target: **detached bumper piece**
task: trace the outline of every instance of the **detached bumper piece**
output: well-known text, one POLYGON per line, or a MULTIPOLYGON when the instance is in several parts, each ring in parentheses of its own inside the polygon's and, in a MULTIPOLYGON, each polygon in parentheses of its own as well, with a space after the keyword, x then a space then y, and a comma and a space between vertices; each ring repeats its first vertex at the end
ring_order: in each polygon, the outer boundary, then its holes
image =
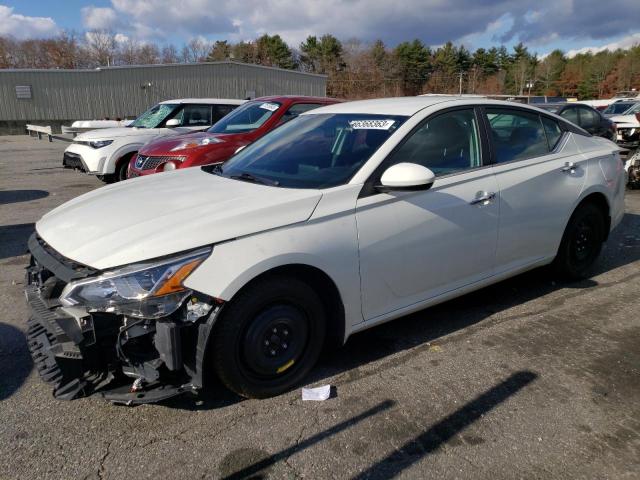
POLYGON ((86 173, 86 169, 83 163, 80 155, 70 152, 64 152, 63 157, 63 167, 73 169, 79 170, 86 173))
MULTIPOLYGON (((69 400, 92 393, 111 382, 114 377, 107 372, 97 372, 93 373, 83 371, 83 357, 80 350, 57 325, 50 329, 46 328, 42 318, 38 319, 31 317, 28 321, 27 341, 34 363, 41 378, 53 386, 53 394, 55 398, 69 400)), ((48 326, 53 326, 49 322, 48 326)))
POLYGON ((156 320, 133 319, 112 313, 88 312, 81 308, 62 308, 58 299, 66 284, 74 280, 99 273, 86 266, 75 263, 62 256, 34 234, 28 241, 32 257, 27 271, 25 292, 30 310, 28 322, 28 345, 35 365, 42 379, 52 385, 54 398, 69 400, 98 393, 111 402, 129 405, 156 402, 186 393, 196 393, 202 385, 202 367, 206 343, 212 320, 187 321, 186 306, 168 317, 156 320))

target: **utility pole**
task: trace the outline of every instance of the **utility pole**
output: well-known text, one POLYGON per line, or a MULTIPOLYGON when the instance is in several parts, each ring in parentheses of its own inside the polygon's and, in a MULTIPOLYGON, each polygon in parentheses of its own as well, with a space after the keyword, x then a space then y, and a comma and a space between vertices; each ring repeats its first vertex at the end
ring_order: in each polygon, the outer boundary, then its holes
POLYGON ((463 74, 462 70, 459 74, 459 94, 461 97, 462 93, 462 86, 463 78, 463 74))

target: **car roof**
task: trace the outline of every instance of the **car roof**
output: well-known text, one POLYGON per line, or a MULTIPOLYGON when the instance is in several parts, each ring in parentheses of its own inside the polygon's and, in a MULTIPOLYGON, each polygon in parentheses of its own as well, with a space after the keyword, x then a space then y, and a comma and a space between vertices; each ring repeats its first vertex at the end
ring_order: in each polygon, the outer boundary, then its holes
POLYGON ((517 102, 487 99, 479 97, 441 96, 418 96, 387 98, 355 101, 334 104, 309 111, 301 115, 326 114, 339 114, 343 113, 354 114, 369 114, 388 115, 411 116, 424 109, 437 104, 446 103, 451 106, 480 105, 489 105, 503 107, 516 107, 539 111, 532 105, 528 105, 517 102))
POLYGON ((251 101, 278 101, 301 102, 331 103, 341 102, 343 101, 335 98, 327 97, 310 96, 296 95, 274 95, 270 96, 266 96, 258 97, 251 101))
POLYGON ((160 102, 160 104, 220 104, 236 105, 240 105, 246 102, 246 100, 236 99, 230 99, 208 98, 186 98, 184 99, 176 99, 168 100, 160 102))

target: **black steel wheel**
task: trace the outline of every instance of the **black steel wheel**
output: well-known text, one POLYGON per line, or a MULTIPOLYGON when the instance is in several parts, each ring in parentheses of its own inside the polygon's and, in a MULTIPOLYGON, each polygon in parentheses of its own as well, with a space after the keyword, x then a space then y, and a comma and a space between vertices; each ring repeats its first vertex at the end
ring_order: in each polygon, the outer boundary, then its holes
POLYGON ((317 360, 323 345, 325 334, 325 310, 318 296, 309 285, 295 278, 278 276, 271 276, 257 281, 241 292, 225 306, 214 328, 212 340, 209 346, 214 368, 221 381, 232 391, 249 398, 266 398, 288 391, 296 385, 306 376, 317 360))
POLYGON ((605 236, 605 218, 601 208, 592 203, 586 203, 579 206, 572 216, 565 230, 557 256, 554 262, 554 267, 559 274, 566 278, 576 280, 585 278, 600 253, 605 236))

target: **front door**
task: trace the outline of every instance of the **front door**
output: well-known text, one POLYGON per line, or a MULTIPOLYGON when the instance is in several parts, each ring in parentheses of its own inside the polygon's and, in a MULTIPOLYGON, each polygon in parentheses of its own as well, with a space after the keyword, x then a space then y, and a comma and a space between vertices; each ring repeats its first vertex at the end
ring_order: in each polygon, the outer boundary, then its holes
POLYGON ((363 314, 366 321, 421 302, 490 276, 493 270, 498 225, 497 184, 491 169, 483 165, 478 118, 473 108, 450 110, 430 118, 414 130, 383 164, 382 168, 374 176, 379 178, 383 170, 396 163, 407 162, 424 165, 435 173, 436 179, 431 189, 425 191, 407 192, 373 193, 357 200, 356 214, 359 242, 363 314))

